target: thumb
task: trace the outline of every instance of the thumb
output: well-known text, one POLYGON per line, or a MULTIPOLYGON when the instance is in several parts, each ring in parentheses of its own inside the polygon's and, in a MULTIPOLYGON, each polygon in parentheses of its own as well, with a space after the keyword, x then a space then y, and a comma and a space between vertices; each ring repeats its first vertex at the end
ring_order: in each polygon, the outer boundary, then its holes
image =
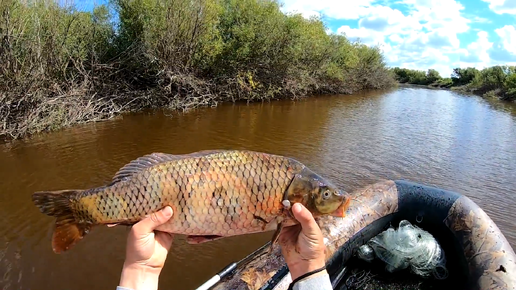
POLYGON ((292 208, 293 216, 298 220, 301 225, 303 234, 309 237, 316 237, 322 234, 320 229, 309 210, 300 203, 295 203, 292 208))
POLYGON ((137 234, 141 234, 143 235, 148 234, 154 231, 154 229, 161 225, 165 223, 172 217, 173 213, 172 209, 169 205, 161 210, 151 214, 144 219, 134 225, 133 227, 137 234))

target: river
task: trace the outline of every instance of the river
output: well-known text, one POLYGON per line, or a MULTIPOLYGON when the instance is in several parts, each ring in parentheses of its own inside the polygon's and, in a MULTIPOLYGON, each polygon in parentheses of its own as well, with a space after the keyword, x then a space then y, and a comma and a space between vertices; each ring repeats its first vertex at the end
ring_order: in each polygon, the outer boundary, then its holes
MULTIPOLYGON (((53 219, 40 213, 30 200, 34 191, 85 188, 106 184, 121 166, 133 159, 153 151, 179 154, 208 149, 248 149, 293 156, 349 191, 384 178, 410 180, 460 192, 472 198, 493 218, 512 245, 516 247, 516 107, 487 101, 475 96, 465 96, 450 91, 401 87, 393 90, 370 92, 346 96, 319 96, 296 101, 289 100, 250 104, 223 104, 216 108, 203 108, 183 115, 157 112, 133 114, 112 121, 78 126, 20 141, 0 145, 0 285, 5 289, 113 289, 117 286, 124 256, 127 227, 96 228, 69 252, 58 255, 50 250, 53 219)), ((177 236, 161 277, 160 289, 194 289, 230 262, 238 260, 270 239, 271 233, 229 238, 199 245, 187 245, 183 236, 177 236)))

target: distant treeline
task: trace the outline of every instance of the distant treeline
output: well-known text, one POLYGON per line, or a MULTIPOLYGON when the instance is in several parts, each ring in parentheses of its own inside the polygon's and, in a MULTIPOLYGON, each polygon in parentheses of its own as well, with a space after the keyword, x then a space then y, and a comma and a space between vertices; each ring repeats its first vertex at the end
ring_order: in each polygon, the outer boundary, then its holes
POLYGON ((503 100, 512 101, 516 101, 516 66, 493 66, 480 70, 473 68, 455 68, 450 78, 442 78, 436 70, 430 69, 427 71, 414 70, 396 67, 393 71, 398 82, 403 83, 416 84, 442 88, 451 88, 457 90, 473 93, 488 97, 497 97, 503 100))
POLYGON ((18 138, 35 132, 51 130, 78 123, 106 119, 123 112, 152 108, 186 109, 201 106, 216 105, 220 101, 257 100, 302 96, 321 93, 352 93, 359 90, 385 88, 395 84, 393 75, 385 65, 383 56, 378 48, 352 42, 343 36, 326 34, 326 28, 320 18, 305 19, 299 14, 283 14, 277 1, 268 0, 112 0, 108 6, 96 6, 92 13, 58 5, 54 0, 29 1, 17 0, 2 0, 0 6, 0 137, 18 138))

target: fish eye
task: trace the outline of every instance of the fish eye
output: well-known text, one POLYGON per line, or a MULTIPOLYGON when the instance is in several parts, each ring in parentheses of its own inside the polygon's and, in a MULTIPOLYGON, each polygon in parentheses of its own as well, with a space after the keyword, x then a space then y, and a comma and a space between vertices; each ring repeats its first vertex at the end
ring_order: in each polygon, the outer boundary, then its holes
POLYGON ((329 198, 331 194, 330 190, 326 189, 323 193, 323 198, 325 199, 329 198))

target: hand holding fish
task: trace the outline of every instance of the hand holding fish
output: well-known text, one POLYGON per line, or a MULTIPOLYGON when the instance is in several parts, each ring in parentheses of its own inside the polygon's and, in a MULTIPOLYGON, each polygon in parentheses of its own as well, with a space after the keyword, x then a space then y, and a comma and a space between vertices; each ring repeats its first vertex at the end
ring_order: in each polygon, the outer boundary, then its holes
POLYGON ((283 229, 278 241, 281 246, 282 253, 289 268, 292 280, 294 280, 306 273, 323 268, 325 265, 325 246, 322 233, 309 210, 300 203, 295 203, 292 208, 293 215, 300 224, 283 229))
POLYGON ((267 153, 244 150, 205 150, 187 154, 177 155, 159 152, 145 155, 131 161, 119 169, 108 184, 86 189, 76 189, 34 192, 32 196, 33 203, 43 213, 56 219, 51 244, 54 253, 62 253, 72 248, 96 226, 134 225, 128 238, 128 246, 121 281, 130 289, 157 289, 157 281, 172 242, 172 234, 186 235, 186 241, 190 244, 204 243, 227 237, 270 231, 275 231, 271 240, 271 251, 283 231, 284 254, 295 277, 324 265, 324 246, 321 232, 313 218, 328 215, 343 217, 349 205, 350 196, 294 158, 267 153), (301 228, 294 219, 301 223, 301 228))
POLYGON ((154 230, 159 226, 167 222, 172 216, 174 211, 169 207, 165 207, 164 209, 152 214, 134 225, 129 234, 127 240, 126 257, 123 268, 120 282, 120 286, 136 290, 157 289, 159 275, 164 265, 169 250, 172 244, 173 238, 172 234, 154 230))
POLYGON ((343 217, 350 202, 350 196, 294 158, 260 152, 232 150, 207 150, 188 154, 178 155, 162 153, 153 153, 138 158, 121 167, 108 184, 87 189, 77 189, 35 192, 32 197, 34 203, 42 213, 56 218, 51 247, 55 253, 62 253, 72 248, 96 226, 133 225, 152 213, 170 205, 176 216, 154 229, 163 232, 185 235, 188 243, 197 244, 234 236, 275 230, 270 249, 283 229, 296 223, 289 212, 291 204, 300 203, 315 217, 326 215, 343 217))

